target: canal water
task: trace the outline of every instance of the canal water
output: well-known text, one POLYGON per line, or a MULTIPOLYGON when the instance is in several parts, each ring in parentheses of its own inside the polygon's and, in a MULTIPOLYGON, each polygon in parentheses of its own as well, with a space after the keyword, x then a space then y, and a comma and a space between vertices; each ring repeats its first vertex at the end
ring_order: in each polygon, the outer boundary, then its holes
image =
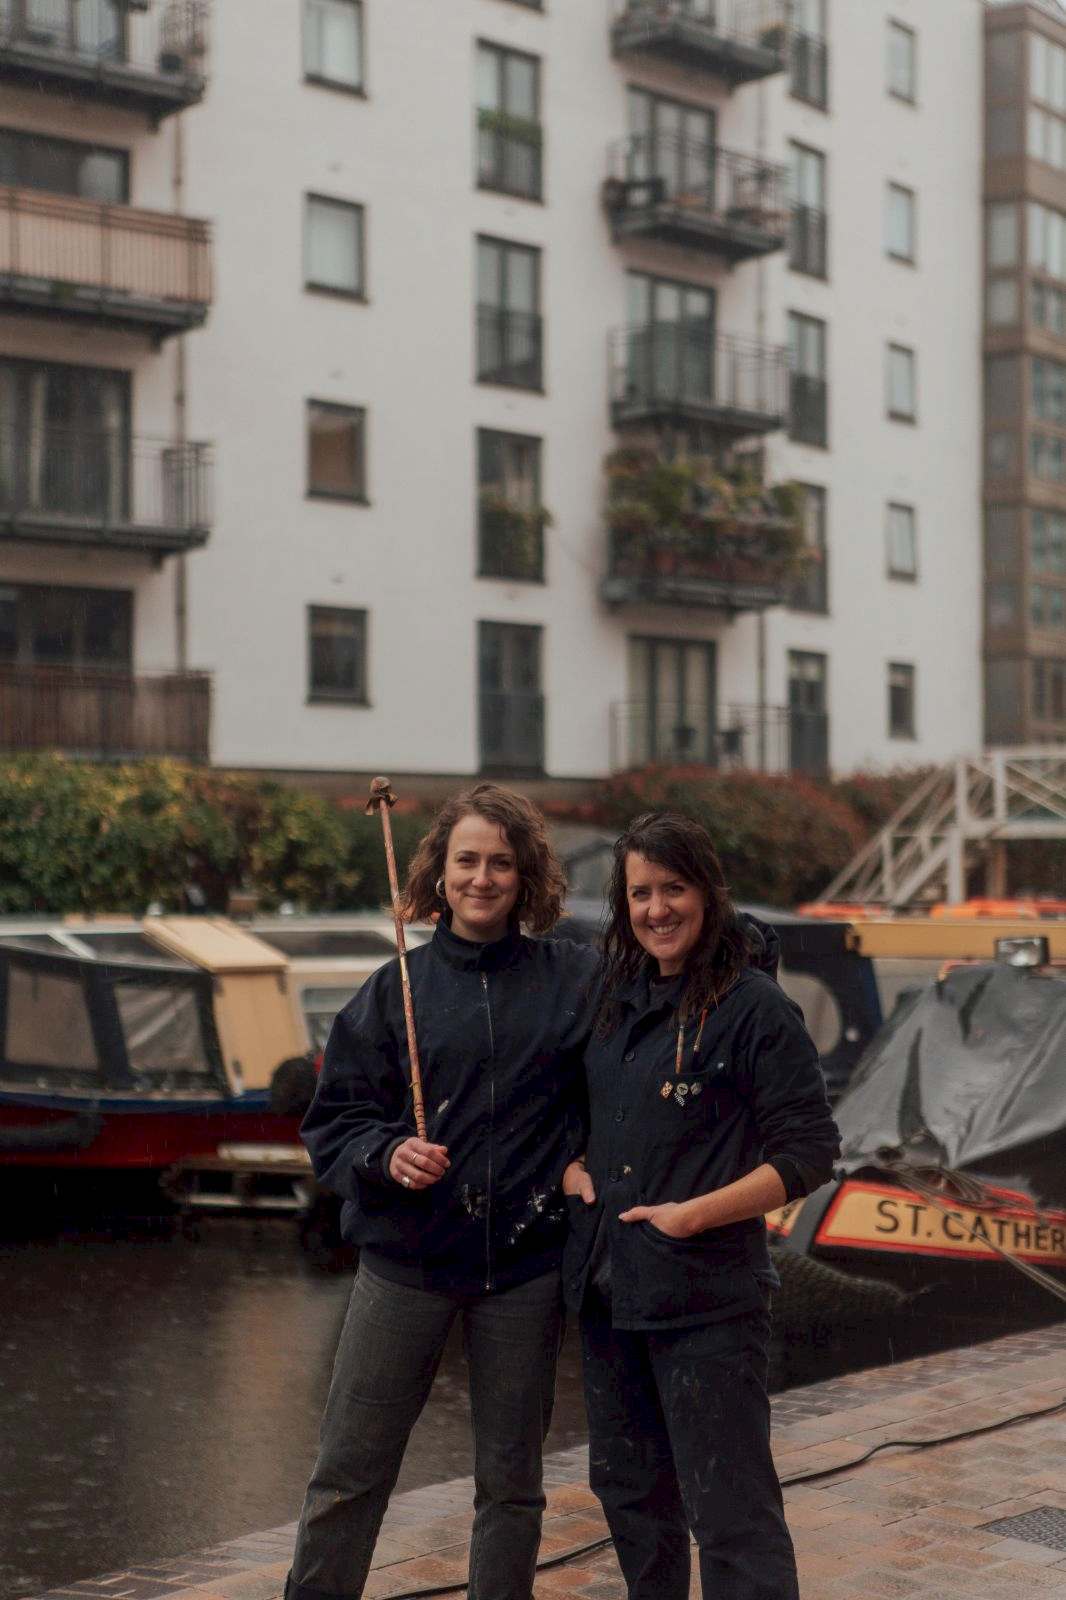
MULTIPOLYGON (((330 1274, 314 1267, 300 1251, 293 1223, 280 1219, 205 1218, 191 1238, 170 1222, 121 1221, 105 1211, 96 1224, 41 1226, 21 1189, 2 1197, 0 1239, 0 1597, 12 1600, 142 1561, 175 1555, 296 1519, 315 1451, 317 1430, 351 1282, 351 1271, 330 1274)), ((462 1350, 455 1338, 406 1457, 400 1490, 468 1474, 472 1469, 462 1350)), ((788 1378, 796 1383, 913 1353, 880 1339, 860 1345, 852 1337, 805 1354, 790 1353, 788 1378)), ((585 1438, 578 1352, 572 1330, 564 1346, 549 1450, 568 1448, 585 1438)))

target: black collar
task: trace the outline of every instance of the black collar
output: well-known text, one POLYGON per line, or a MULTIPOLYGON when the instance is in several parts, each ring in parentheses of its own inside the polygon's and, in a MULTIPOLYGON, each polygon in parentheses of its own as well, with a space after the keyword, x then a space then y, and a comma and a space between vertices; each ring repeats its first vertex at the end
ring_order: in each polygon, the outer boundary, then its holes
POLYGON ((458 970, 492 972, 509 966, 515 959, 522 946, 522 937, 517 921, 511 922, 505 935, 500 939, 486 943, 466 940, 456 935, 442 915, 437 924, 432 943, 435 953, 449 965, 458 970))

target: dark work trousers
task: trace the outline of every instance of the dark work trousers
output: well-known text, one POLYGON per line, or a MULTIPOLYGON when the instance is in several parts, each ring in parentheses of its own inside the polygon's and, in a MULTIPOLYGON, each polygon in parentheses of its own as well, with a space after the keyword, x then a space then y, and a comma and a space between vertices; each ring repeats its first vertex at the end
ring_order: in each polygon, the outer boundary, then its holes
POLYGON ((607 1313, 589 1301, 582 1313, 581 1324, 590 1445, 590 1485, 601 1500, 631 1600, 688 1600, 690 1579, 689 1529, 698 1545, 703 1600, 799 1600, 795 1560, 770 1449, 770 1411, 766 1388, 770 1318, 762 1310, 700 1326, 656 1332, 613 1330, 607 1313))
POLYGON ((468 1371, 474 1445, 475 1511, 470 1552, 470 1600, 531 1600, 544 1503, 541 1450, 550 1422, 562 1321, 559 1275, 555 1272, 508 1290, 472 1297, 453 1297, 387 1281, 359 1268, 339 1344, 321 1431, 319 1455, 305 1497, 285 1600, 360 1600, 376 1540, 412 1429, 426 1401, 452 1325, 460 1316, 468 1371))

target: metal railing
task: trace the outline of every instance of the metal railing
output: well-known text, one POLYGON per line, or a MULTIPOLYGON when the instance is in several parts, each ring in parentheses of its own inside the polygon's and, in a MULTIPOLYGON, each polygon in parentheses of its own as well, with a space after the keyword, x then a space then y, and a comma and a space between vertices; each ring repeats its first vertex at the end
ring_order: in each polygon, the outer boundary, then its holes
POLYGON ((479 556, 478 572, 480 576, 534 582, 542 581, 544 574, 544 520, 537 507, 530 510, 517 506, 499 508, 482 504, 479 508, 478 530, 479 556))
POLYGON ((693 31, 702 29, 709 36, 728 40, 752 48, 763 49, 784 59, 788 37, 789 0, 609 0, 613 27, 616 31, 630 25, 650 27, 666 22, 680 24, 693 31))
POLYGON ((520 388, 539 389, 543 387, 543 320, 539 314, 480 304, 477 309, 477 377, 479 381, 520 388))
POLYGON ((740 226, 766 228, 783 227, 787 211, 785 197, 787 174, 784 166, 679 134, 636 134, 612 144, 609 154, 609 183, 605 196, 609 209, 639 210, 664 203, 691 207, 740 226))
POLYGON ((628 701, 611 705, 610 752, 612 771, 628 770, 652 763, 707 765, 727 769, 746 769, 776 773, 800 772, 816 775, 828 770, 829 715, 771 705, 732 704, 719 706, 704 702, 628 701))
POLYGON ((500 771, 538 773, 544 770, 544 742, 545 702, 542 693, 531 691, 498 691, 481 689, 479 699, 480 766, 483 771, 500 771))
POLYGON ((828 104, 828 71, 829 51, 827 41, 822 37, 794 30, 790 36, 789 51, 790 91, 793 97, 824 110, 828 104))
POLYGON ((790 375, 789 435, 792 441, 825 447, 828 442, 828 387, 827 380, 792 371, 790 375))
POLYGON ((788 398, 788 352, 782 347, 740 337, 710 334, 704 324, 662 323, 616 330, 610 335, 610 394, 616 418, 623 419, 627 411, 638 413, 664 406, 736 412, 774 426, 786 415, 788 398))
POLYGON ((499 118, 497 113, 479 111, 477 118, 477 179, 479 187, 526 198, 541 199, 543 182, 542 133, 539 123, 524 123, 519 119, 499 118))
POLYGON ((826 210, 806 205, 793 205, 791 215, 789 265, 794 270, 824 279, 827 275, 828 220, 826 210))
POLYGON ((45 522, 51 520, 104 532, 128 529, 155 529, 188 534, 207 533, 211 524, 211 449, 204 443, 177 444, 171 441, 131 436, 123 430, 69 430, 20 422, 0 426, 0 520, 18 518, 45 522))
POLYGON ((55 304, 61 305, 63 287, 72 295, 86 290, 109 302, 112 309, 163 306, 198 317, 204 315, 212 297, 209 224, 180 216, 0 185, 0 295, 37 284, 50 289, 55 304))
POLYGON ((44 56, 99 68, 125 68, 137 73, 155 75, 168 81, 186 79, 202 87, 208 52, 208 0, 167 0, 135 6, 123 0, 0 0, 0 66, 6 52, 44 56))
POLYGON ((135 756, 171 756, 206 762, 210 754, 211 681, 208 675, 196 673, 135 676, 117 672, 0 664, 0 749, 11 752, 52 749, 90 757, 114 759, 135 756))

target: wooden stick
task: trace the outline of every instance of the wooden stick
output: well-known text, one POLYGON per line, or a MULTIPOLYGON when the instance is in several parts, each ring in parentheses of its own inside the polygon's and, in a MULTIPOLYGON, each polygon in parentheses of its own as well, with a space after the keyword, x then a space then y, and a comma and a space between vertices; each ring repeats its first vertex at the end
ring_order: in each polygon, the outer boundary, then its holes
POLYGON ((389 810, 397 801, 387 777, 375 777, 372 782, 366 810, 368 816, 378 810, 381 817, 400 968, 407 1039, 411 1069, 411 1085, 413 1109, 418 1137, 426 1141, 427 1133, 411 988, 408 971, 406 945, 401 914, 397 870, 389 810))

